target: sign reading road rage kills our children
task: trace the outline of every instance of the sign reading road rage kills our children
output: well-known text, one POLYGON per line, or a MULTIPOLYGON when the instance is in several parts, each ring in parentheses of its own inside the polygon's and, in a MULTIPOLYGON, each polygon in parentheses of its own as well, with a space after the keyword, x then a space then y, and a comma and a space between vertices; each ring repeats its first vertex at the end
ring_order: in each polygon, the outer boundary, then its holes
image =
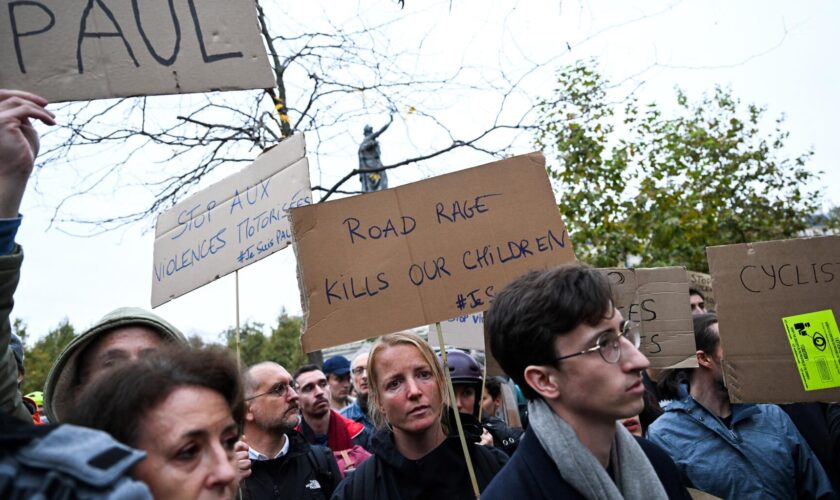
POLYGON ((0 39, 5 45, 0 52, 0 88, 14 88, 36 93, 53 102, 118 97, 262 88, 271 88, 276 84, 259 31, 254 0, 29 0, 2 0, 0 7, 0 39))
POLYGON ((840 401, 840 337, 837 333, 836 320, 840 307, 840 236, 829 236, 711 247, 706 248, 716 300, 723 355, 724 376, 731 402, 791 403, 795 402, 840 401))
POLYGON ((549 182, 542 154, 532 153, 386 190, 291 210, 305 321, 302 343, 306 352, 484 311, 498 291, 515 278, 531 269, 540 269, 575 261, 572 245, 549 182))
POLYGON ((291 208, 311 203, 308 161, 305 156, 305 143, 303 134, 295 134, 262 154, 251 165, 191 196, 160 215, 157 220, 152 279, 152 307, 156 307, 229 273, 244 267, 290 245, 292 237, 288 212, 291 208))

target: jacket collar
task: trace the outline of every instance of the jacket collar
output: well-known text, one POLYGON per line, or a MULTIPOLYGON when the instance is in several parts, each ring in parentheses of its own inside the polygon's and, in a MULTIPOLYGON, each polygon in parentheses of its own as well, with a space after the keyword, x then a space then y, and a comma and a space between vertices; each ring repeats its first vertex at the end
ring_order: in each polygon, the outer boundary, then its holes
MULTIPOLYGON (((696 418, 702 417, 712 416, 719 419, 719 417, 708 410, 700 404, 689 395, 679 400, 672 401, 665 409, 665 411, 680 411, 688 414, 696 418)), ((747 419, 760 412, 758 405, 750 403, 744 404, 731 404, 732 418, 732 425, 733 427, 738 423, 747 419)))

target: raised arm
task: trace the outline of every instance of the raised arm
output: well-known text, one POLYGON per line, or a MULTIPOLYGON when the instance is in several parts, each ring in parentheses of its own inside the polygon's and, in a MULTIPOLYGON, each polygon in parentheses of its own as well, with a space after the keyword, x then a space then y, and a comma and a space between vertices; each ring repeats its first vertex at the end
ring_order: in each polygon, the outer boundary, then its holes
POLYGON ((0 89, 0 409, 22 420, 32 421, 31 417, 23 406, 17 384, 17 366, 12 352, 9 347, 11 331, 10 316, 13 305, 13 297, 19 278, 22 253, 13 244, 19 222, 20 205, 28 179, 33 170, 39 146, 38 136, 30 120, 36 119, 48 124, 54 124, 54 115, 43 107, 48 103, 43 98, 26 92, 0 89))

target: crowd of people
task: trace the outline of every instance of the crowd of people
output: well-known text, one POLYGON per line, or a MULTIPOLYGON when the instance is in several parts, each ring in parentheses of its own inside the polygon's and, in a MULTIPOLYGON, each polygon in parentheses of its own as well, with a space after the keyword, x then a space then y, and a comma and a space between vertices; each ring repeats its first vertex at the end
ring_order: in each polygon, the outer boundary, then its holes
POLYGON ((269 359, 240 370, 230 352, 218 347, 192 348, 178 329, 150 311, 124 307, 111 312, 72 341, 55 361, 42 394, 22 395, 18 389, 26 371, 23 349, 11 333, 10 317, 24 251, 14 240, 21 221, 20 205, 40 144, 31 120, 55 123, 42 98, 20 91, 0 90, 0 475, 0 498, 134 498, 445 499, 576 498, 598 499, 715 498, 836 498, 840 487, 840 407, 836 404, 730 404, 722 370, 723 353, 716 315, 707 311, 702 291, 690 292, 698 368, 654 371, 640 350, 640 325, 621 316, 605 275, 579 263, 525 274, 500 291, 484 317, 489 349, 508 377, 487 377, 479 359, 461 349, 434 350, 415 333, 399 332, 379 337, 371 347, 350 359, 335 355, 319 366, 285 367, 269 359))

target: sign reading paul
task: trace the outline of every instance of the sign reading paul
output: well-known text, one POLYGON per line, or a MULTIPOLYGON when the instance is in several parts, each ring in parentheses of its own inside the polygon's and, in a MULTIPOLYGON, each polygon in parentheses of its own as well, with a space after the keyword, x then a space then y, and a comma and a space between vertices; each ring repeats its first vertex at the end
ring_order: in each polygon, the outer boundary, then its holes
POLYGON ((486 310, 497 292, 524 272, 575 261, 572 245, 556 205, 541 153, 532 153, 391 189, 291 210, 295 250, 298 258, 302 297, 306 320, 302 343, 306 352, 486 310))
POLYGON ((142 95, 171 94, 224 90, 267 88, 274 86, 273 76, 258 29, 254 0, 0 0, 0 87, 32 91, 53 102, 142 95))

